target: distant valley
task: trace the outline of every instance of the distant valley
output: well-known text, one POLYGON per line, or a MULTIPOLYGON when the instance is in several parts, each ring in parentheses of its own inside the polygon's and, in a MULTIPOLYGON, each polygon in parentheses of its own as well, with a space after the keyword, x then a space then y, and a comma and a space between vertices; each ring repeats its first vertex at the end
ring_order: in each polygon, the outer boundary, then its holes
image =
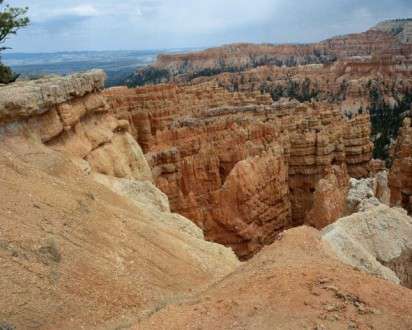
POLYGON ((96 68, 104 70, 108 76, 106 82, 107 87, 122 85, 127 79, 131 75, 139 68, 148 65, 152 64, 160 53, 164 54, 183 53, 195 50, 193 49, 161 49, 157 50, 143 50, 135 51, 131 50, 111 51, 85 51, 67 52, 45 53, 6 53, 2 55, 2 61, 11 67, 16 73, 33 78, 52 74, 65 75, 77 72, 85 71, 96 68))

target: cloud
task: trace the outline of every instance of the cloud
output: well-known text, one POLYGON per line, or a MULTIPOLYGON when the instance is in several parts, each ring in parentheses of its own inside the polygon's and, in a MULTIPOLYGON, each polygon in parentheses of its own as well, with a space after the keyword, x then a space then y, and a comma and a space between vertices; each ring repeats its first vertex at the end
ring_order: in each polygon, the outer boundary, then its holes
POLYGON ((91 4, 82 4, 84 5, 80 5, 70 8, 67 9, 66 12, 67 13, 83 17, 87 17, 98 16, 99 14, 98 10, 91 4))
POLYGON ((62 33, 65 34, 71 33, 78 36, 81 31, 83 23, 87 22, 88 20, 101 15, 100 13, 93 4, 81 4, 77 5, 65 7, 66 6, 51 8, 46 11, 41 10, 37 11, 32 19, 32 24, 30 28, 39 35, 43 31, 50 35, 54 35, 62 33))
POLYGON ((321 40, 334 35, 364 31, 381 20, 412 15, 410 0, 230 0, 92 0, 8 0, 12 6, 29 6, 33 25, 11 39, 12 46, 17 50, 34 51, 80 49, 133 49, 195 47, 210 46, 239 41, 280 43, 287 42, 308 42, 321 40))
POLYGON ((61 33, 68 33, 72 30, 72 33, 78 32, 75 30, 83 23, 87 21, 89 17, 85 16, 77 15, 71 15, 67 14, 69 15, 64 15, 52 17, 44 21, 38 22, 32 22, 32 28, 36 30, 45 30, 46 33, 55 35, 61 33))

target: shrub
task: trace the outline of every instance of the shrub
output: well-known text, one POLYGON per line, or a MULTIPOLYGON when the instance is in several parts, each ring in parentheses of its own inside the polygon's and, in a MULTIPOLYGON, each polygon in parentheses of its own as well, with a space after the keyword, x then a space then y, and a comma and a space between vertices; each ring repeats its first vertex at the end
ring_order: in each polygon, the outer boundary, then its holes
POLYGON ((7 66, 6 66, 1 63, 0 64, 0 84, 7 84, 13 82, 17 79, 19 75, 14 74, 11 69, 7 66))

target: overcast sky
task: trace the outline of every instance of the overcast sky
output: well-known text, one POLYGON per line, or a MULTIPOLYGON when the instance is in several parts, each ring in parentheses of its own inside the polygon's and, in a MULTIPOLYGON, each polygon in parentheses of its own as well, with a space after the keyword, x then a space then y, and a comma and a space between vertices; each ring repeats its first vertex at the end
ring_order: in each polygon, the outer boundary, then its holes
POLYGON ((41 52, 75 50, 157 49, 191 47, 205 47, 240 41, 277 43, 318 41, 337 34, 363 31, 384 19, 404 17, 412 17, 412 0, 6 0, 11 6, 28 6, 32 25, 9 40, 8 45, 13 47, 13 51, 32 52, 41 52))

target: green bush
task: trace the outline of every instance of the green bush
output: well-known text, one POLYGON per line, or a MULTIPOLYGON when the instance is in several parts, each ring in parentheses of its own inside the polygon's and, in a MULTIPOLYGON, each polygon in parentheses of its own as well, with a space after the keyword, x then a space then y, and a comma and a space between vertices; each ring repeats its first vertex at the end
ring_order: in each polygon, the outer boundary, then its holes
POLYGON ((18 77, 18 75, 14 74, 10 68, 11 67, 6 66, 1 63, 0 64, 0 84, 7 84, 15 81, 18 77))

